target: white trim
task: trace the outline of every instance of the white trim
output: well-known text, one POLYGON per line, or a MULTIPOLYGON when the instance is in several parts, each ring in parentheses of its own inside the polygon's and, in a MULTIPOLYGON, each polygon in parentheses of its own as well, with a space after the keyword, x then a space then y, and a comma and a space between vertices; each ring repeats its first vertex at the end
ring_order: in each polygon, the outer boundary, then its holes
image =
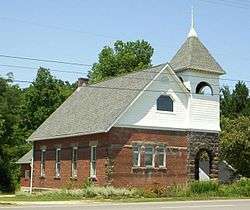
POLYGON ((134 99, 126 108, 114 121, 108 128, 106 131, 107 133, 118 121, 129 109, 137 100, 143 93, 157 78, 167 67, 168 66, 169 66, 168 62, 155 76, 140 92, 134 99))
POLYGON ((41 149, 40 162, 40 176, 43 177, 45 176, 45 164, 46 158, 45 160, 46 149, 41 149), (43 169, 44 167, 44 171, 43 169))
POLYGON ((160 127, 148 126, 132 125, 117 125, 112 127, 130 128, 132 129, 135 128, 140 129, 157 130, 175 131, 182 131, 199 132, 216 133, 218 133, 220 132, 220 130, 214 130, 198 129, 182 128, 166 127, 160 127))
POLYGON ((161 168, 165 168, 166 166, 166 146, 162 145, 157 145, 156 152, 157 157, 158 161, 158 167, 161 168), (163 155, 163 165, 161 165, 159 164, 159 160, 158 157, 159 159, 159 154, 163 155), (159 148, 159 147, 163 148, 163 153, 161 152, 160 154, 158 150, 159 148))
POLYGON ((91 178, 96 178, 96 171, 97 155, 97 145, 91 145, 90 148, 91 148, 90 157, 90 169, 89 173, 91 178), (93 151, 95 147, 95 158, 93 158, 93 151), (96 166, 94 167, 93 168, 93 163, 96 163, 94 165, 96 166))
POLYGON ((108 132, 118 121, 129 109, 138 99, 144 92, 159 76, 162 72, 168 68, 168 69, 170 72, 169 76, 173 75, 172 76, 183 90, 187 95, 190 95, 189 91, 187 89, 172 69, 172 68, 168 62, 157 74, 143 89, 130 104, 130 105, 126 107, 126 108, 116 119, 109 127, 105 132, 108 132))
POLYGON ((55 177, 57 178, 61 176, 61 153, 58 153, 58 151, 61 151, 61 148, 56 148, 55 155, 55 177), (60 172, 58 169, 58 165, 60 165, 60 172))
POLYGON ((175 79, 177 83, 184 92, 185 93, 188 95, 190 95, 190 93, 187 88, 182 82, 179 77, 178 77, 170 64, 168 62, 168 66, 171 73, 169 74, 172 75, 174 79, 175 79))
POLYGON ((134 144, 133 146, 132 144, 132 149, 133 155, 132 153, 133 157, 132 155, 132 160, 133 164, 132 162, 133 167, 140 167, 141 165, 141 146, 143 145, 138 144, 134 144), (137 165, 134 165, 134 148, 137 147, 138 149, 139 150, 135 153, 138 155, 137 165))
POLYGON ((78 154, 78 148, 77 146, 73 146, 72 149, 71 164, 71 176, 72 178, 76 178, 77 176, 77 170, 78 154), (74 168, 74 163, 76 163, 76 168, 74 168), (76 153, 73 152, 77 151, 76 152, 76 153), (75 159, 76 161, 73 160, 75 159))
POLYGON ((155 150, 154 145, 150 144, 145 144, 144 147, 145 147, 144 152, 144 164, 146 168, 152 168, 150 167, 154 168, 155 166, 155 150), (152 163, 151 161, 152 165, 146 165, 146 156, 147 154, 152 155, 152 163), (146 153, 146 149, 147 147, 152 149, 152 153, 150 152, 151 153, 146 153))

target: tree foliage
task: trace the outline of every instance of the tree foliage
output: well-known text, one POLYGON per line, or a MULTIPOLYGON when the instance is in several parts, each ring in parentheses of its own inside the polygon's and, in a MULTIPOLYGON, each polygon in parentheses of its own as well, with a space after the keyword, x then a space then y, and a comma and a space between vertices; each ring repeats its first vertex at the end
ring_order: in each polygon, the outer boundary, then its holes
POLYGON ((222 122, 221 143, 221 150, 222 158, 224 158, 228 162, 242 175, 248 177, 250 177, 250 116, 246 117, 242 116, 239 117, 234 119, 224 118, 222 118, 222 122))
POLYGON ((249 92, 248 88, 245 83, 244 83, 240 81, 235 85, 235 89, 231 92, 229 88, 230 87, 226 87, 222 88, 221 107, 221 112, 222 116, 228 117, 230 118, 234 118, 241 115, 248 116, 250 115, 250 105, 249 92))
POLYGON ((132 42, 133 41, 127 42, 119 41, 119 40, 114 43, 114 48, 106 46, 100 51, 98 62, 93 64, 91 71, 89 72, 90 82, 95 83, 101 81, 108 78, 127 73, 140 70, 151 66, 151 58, 153 54, 153 49, 148 42, 144 41, 145 40, 139 41, 139 40, 132 42))
POLYGON ((239 81, 235 86, 234 90, 232 91, 227 87, 222 88, 221 107, 221 124, 222 130, 220 138, 221 156, 237 170, 242 176, 250 177, 250 107, 249 90, 245 83, 239 81))
POLYGON ((19 169, 15 162, 30 149, 30 145, 26 141, 27 137, 71 94, 75 88, 75 86, 57 79, 51 75, 48 69, 39 68, 36 78, 32 84, 27 88, 22 90, 17 85, 13 85, 11 74, 7 80, 0 77, 0 191, 4 191, 11 192, 15 190, 18 185, 19 177, 19 169))
POLYGON ((74 86, 69 84, 69 83, 55 78, 51 75, 48 69, 43 68, 39 68, 35 81, 26 89, 25 89, 23 94, 24 98, 22 106, 22 120, 23 120, 22 124, 25 130, 33 132, 31 131, 35 130, 51 113, 55 111, 56 108, 60 106, 63 101, 73 92, 74 86))
POLYGON ((22 98, 22 91, 18 86, 8 84, 11 82, 11 78, 7 79, 0 78, 0 191, 14 191, 17 185, 18 181, 18 169, 14 162, 19 153, 23 153, 23 150, 25 143, 24 141, 20 141, 16 136, 16 132, 18 129, 18 124, 20 121, 20 110, 22 98))

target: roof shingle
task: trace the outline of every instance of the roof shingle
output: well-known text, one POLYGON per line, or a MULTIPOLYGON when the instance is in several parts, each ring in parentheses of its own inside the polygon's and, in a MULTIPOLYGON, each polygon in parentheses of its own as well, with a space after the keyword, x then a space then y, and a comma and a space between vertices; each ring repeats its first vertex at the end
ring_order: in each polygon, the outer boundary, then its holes
POLYGON ((28 152, 23 156, 15 163, 19 164, 27 164, 31 163, 32 159, 32 150, 31 150, 28 152))
POLYGON ((104 132, 106 131, 127 107, 140 92, 159 72, 166 64, 162 64, 145 70, 114 78, 97 84, 79 88, 53 113, 45 121, 28 139, 28 141, 32 141, 65 137, 70 136, 84 135, 88 134, 104 132))
POLYGON ((189 69, 210 72, 212 73, 225 74, 225 72, 212 56, 207 49, 198 38, 199 37, 192 36, 187 38, 187 39, 175 55, 170 62, 171 67, 172 66, 175 71, 179 71, 189 69))

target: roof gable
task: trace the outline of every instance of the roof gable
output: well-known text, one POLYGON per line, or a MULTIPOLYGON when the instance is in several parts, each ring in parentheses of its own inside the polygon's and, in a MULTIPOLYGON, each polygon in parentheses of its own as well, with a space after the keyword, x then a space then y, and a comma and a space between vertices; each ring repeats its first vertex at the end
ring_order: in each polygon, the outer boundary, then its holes
POLYGON ((163 64, 145 70, 114 78, 97 84, 79 88, 53 113, 45 121, 27 140, 32 141, 59 138, 71 136, 84 135, 96 133, 107 132, 115 121, 132 102, 147 84, 151 82, 154 77, 158 74, 165 65, 163 64))
POLYGON ((191 36, 187 38, 187 39, 170 62, 171 65, 175 71, 180 71, 188 69, 203 71, 220 74, 224 74, 225 72, 212 56, 207 49, 198 38, 199 37, 191 36))

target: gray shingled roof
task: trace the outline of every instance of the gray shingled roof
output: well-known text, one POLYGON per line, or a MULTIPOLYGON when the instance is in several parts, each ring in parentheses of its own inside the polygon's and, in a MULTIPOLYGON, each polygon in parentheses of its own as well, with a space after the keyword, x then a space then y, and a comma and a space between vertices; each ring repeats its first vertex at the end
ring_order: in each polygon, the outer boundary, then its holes
POLYGON ((226 73, 225 72, 212 56, 207 49, 201 42, 197 37, 191 36, 193 37, 188 37, 187 39, 170 62, 171 65, 175 71, 183 70, 188 69, 192 69, 202 71, 206 71, 214 73, 222 74, 226 73))
POLYGON ((112 79, 90 86, 82 87, 74 92, 27 140, 31 141, 49 139, 64 137, 69 136, 83 135, 104 132, 108 130, 113 123, 135 98, 140 92, 157 74, 166 64, 162 64, 148 69, 112 79))
POLYGON ((32 150, 31 150, 27 153, 16 162, 18 164, 27 164, 31 163, 32 157, 32 150))

